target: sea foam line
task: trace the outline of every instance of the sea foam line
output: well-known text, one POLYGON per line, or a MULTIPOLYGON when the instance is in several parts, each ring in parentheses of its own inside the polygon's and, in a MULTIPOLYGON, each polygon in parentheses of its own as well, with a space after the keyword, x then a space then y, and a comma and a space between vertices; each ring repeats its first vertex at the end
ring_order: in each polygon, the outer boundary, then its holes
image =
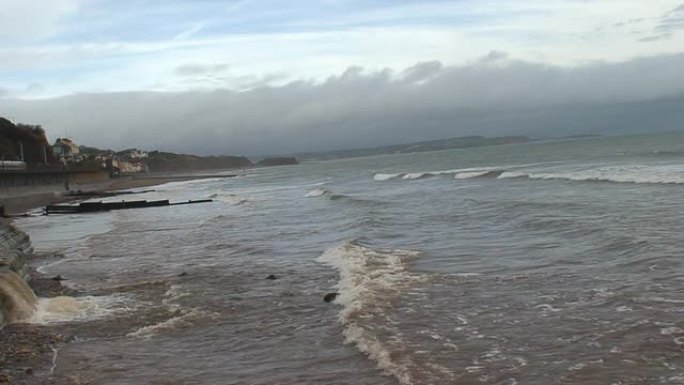
POLYGON ((495 167, 479 167, 477 168, 469 168, 431 171, 417 172, 407 173, 409 172, 399 173, 374 173, 374 181, 384 181, 396 179, 411 180, 415 180, 430 177, 449 175, 454 175, 456 179, 466 179, 487 176, 493 174, 498 175, 506 170, 495 167))
POLYGON ((340 277, 337 287, 340 295, 336 301, 343 306, 338 317, 344 328, 345 343, 355 344, 357 348, 375 362, 384 373, 396 377, 402 385, 413 384, 409 368, 410 364, 407 357, 401 360, 392 357, 389 345, 376 331, 379 327, 386 333, 392 335, 393 343, 401 343, 400 334, 389 325, 368 325, 366 321, 374 315, 384 315, 384 307, 391 299, 396 298, 414 283, 423 281, 421 277, 407 271, 407 260, 420 254, 414 251, 398 250, 376 250, 362 246, 354 242, 346 242, 326 250, 317 260, 334 267, 339 271, 340 277))

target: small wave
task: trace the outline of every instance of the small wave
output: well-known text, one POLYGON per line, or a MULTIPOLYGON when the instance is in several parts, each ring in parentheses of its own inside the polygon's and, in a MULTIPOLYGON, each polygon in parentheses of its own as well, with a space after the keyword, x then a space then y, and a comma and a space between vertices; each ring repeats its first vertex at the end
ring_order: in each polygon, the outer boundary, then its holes
POLYGON ((249 200, 234 194, 224 193, 214 193, 209 196, 209 198, 214 200, 232 205, 241 205, 249 202, 249 200))
POLYGON ((377 181, 385 181, 389 180, 403 177, 405 174, 402 173, 396 174, 376 173, 374 176, 374 180, 377 181))
POLYGON ((643 166, 635 165, 633 166, 608 166, 576 171, 546 172, 505 171, 498 176, 499 179, 523 178, 537 180, 563 180, 581 182, 599 182, 620 183, 643 184, 684 184, 684 174, 680 168, 661 166, 643 166))
POLYGON ((307 198, 315 198, 323 196, 330 193, 329 191, 323 188, 317 188, 315 189, 310 191, 304 196, 307 198))
POLYGON ((185 327, 191 326, 196 320, 207 318, 213 314, 196 309, 191 309, 186 311, 180 310, 178 315, 161 322, 144 326, 126 335, 129 337, 148 338, 161 332, 174 330, 185 327))
POLYGON ((492 167, 482 167, 480 168, 471 168, 431 171, 407 173, 378 173, 374 174, 374 181, 385 181, 397 179, 408 180, 417 180, 430 177, 435 177, 449 175, 453 175, 457 179, 467 179, 479 177, 492 177, 499 176, 506 171, 503 169, 492 167))
POLYGON ((487 177, 497 177, 501 175, 506 171, 502 170, 484 170, 482 171, 474 171, 460 172, 455 174, 455 179, 467 179, 487 177))
MULTIPOLYGON (((369 325, 367 320, 384 312, 383 308, 392 298, 396 298, 413 283, 422 281, 421 277, 407 271, 408 260, 420 254, 414 251, 398 250, 376 250, 362 246, 354 242, 346 242, 326 250, 317 260, 335 267, 339 272, 340 278, 337 288, 340 294, 337 301, 343 306, 338 318, 344 327, 345 342, 355 344, 358 349, 377 363, 378 367, 386 373, 394 376, 403 384, 412 384, 411 373, 405 362, 400 362, 394 359, 388 341, 378 334, 378 329, 392 327, 388 325, 369 325)), ((391 330, 384 331, 392 336, 392 344, 401 343, 400 336, 391 330)))
POLYGON ((120 295, 114 295, 110 296, 92 296, 76 297, 62 296, 51 298, 39 298, 36 309, 28 323, 40 324, 55 323, 77 321, 83 321, 104 318, 117 313, 126 312, 132 309, 128 305, 129 299, 120 295))

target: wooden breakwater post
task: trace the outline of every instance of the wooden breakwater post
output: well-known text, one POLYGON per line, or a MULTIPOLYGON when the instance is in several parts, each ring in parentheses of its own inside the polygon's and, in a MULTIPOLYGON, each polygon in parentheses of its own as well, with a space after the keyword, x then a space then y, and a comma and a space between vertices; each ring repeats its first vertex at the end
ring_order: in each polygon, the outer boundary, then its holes
POLYGON ((213 202, 213 199, 203 199, 201 200, 191 200, 171 203, 169 200, 163 200, 149 201, 145 200, 129 201, 107 202, 85 202, 75 205, 69 205, 65 204, 45 206, 44 215, 59 214, 90 213, 116 210, 142 208, 170 206, 203 203, 213 202))

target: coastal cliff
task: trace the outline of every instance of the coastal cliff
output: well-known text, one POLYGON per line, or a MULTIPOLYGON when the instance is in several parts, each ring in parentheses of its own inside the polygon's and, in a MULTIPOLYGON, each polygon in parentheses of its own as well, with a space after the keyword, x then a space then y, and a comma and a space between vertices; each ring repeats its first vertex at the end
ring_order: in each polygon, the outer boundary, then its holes
POLYGON ((194 155, 180 154, 170 153, 166 152, 152 151, 149 156, 145 161, 150 172, 190 171, 195 170, 218 169, 243 168, 252 166, 252 163, 245 156, 214 156, 202 157, 194 155))

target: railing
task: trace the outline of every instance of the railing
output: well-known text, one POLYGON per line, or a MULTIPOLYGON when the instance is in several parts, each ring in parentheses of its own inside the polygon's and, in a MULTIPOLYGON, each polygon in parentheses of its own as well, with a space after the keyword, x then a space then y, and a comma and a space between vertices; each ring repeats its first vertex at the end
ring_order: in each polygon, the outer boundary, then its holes
POLYGON ((22 171, 26 170, 27 166, 25 162, 21 161, 12 161, 0 160, 0 171, 22 171))

